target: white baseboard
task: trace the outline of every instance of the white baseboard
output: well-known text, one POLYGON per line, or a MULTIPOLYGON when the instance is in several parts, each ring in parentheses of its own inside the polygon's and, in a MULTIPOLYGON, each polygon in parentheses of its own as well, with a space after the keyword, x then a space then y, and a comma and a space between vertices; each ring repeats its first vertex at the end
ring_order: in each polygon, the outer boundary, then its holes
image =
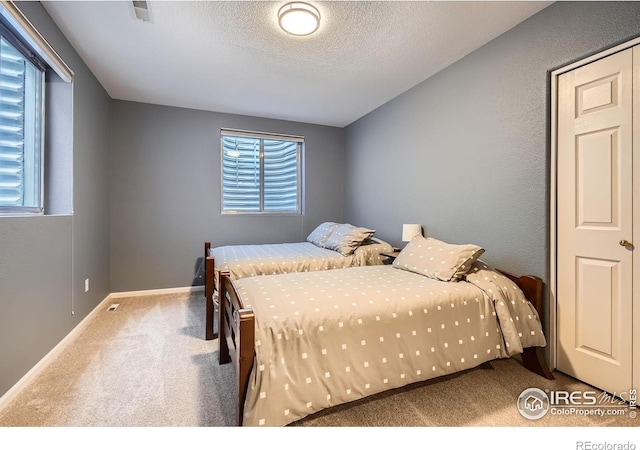
POLYGON ((110 293, 107 297, 107 299, 114 299, 118 298, 131 297, 153 295, 157 295, 179 293, 193 293, 201 291, 204 291, 204 286, 190 286, 188 287, 170 288, 160 289, 144 290, 136 291, 120 292, 110 293))
POLYGON ((12 387, 0 399, 0 412, 34 379, 40 374, 55 357, 59 355, 74 337, 84 330, 90 320, 94 316, 103 308, 109 297, 108 296, 102 301, 77 325, 48 353, 12 387))
POLYGON ((188 293, 204 291, 204 286, 191 286, 187 287, 160 289, 137 291, 111 293, 106 297, 47 354, 13 386, 0 398, 0 412, 32 381, 43 372, 46 367, 62 352, 71 341, 75 337, 86 327, 91 319, 99 312, 106 308, 109 301, 118 298, 179 293, 188 293))

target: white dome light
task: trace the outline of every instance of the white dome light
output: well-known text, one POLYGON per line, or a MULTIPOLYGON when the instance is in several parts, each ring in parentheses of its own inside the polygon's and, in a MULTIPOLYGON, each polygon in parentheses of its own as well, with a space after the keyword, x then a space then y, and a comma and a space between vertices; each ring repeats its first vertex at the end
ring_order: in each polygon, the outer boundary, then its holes
POLYGON ((279 23, 282 29, 289 34, 299 36, 303 36, 311 34, 319 28, 320 18, 320 13, 315 7, 309 4, 301 2, 290 2, 281 7, 278 13, 279 23))

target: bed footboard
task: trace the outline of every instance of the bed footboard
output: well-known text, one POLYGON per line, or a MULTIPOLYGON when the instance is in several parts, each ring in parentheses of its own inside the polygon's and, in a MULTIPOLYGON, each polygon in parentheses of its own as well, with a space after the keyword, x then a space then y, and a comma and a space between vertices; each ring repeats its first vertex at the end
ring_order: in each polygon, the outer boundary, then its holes
POLYGON ((215 290, 214 269, 214 258, 209 255, 211 247, 211 242, 205 242, 204 247, 205 286, 205 302, 206 306, 205 335, 205 340, 211 340, 217 338, 214 327, 215 303, 213 295, 215 290))
POLYGON ((227 271, 222 271, 220 275, 219 291, 219 364, 225 364, 230 362, 234 363, 238 396, 236 424, 241 426, 243 419, 244 401, 246 396, 249 378, 254 363, 255 343, 255 317, 252 309, 244 307, 242 302, 238 295, 227 271))
MULTIPOLYGON (((538 277, 528 275, 524 276, 517 276, 500 270, 500 272, 517 284, 523 292, 525 296, 532 304, 536 310, 540 319, 542 319, 543 303, 543 281, 538 277)), ((529 370, 549 380, 553 380, 554 378, 546 362, 543 347, 528 347, 523 350, 522 359, 523 365, 529 370)))

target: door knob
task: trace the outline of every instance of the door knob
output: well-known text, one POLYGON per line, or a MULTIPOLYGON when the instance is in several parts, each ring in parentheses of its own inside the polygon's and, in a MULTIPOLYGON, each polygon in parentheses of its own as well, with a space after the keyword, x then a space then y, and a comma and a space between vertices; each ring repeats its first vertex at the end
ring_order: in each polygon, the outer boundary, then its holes
POLYGON ((624 240, 620 240, 619 242, 620 246, 627 247, 632 245, 632 243, 628 241, 626 239, 624 240))

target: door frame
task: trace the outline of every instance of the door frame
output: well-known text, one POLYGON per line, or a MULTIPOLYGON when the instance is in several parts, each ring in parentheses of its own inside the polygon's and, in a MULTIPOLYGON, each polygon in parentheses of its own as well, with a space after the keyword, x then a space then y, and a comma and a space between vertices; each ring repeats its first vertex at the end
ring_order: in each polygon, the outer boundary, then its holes
POLYGON ((549 258, 550 263, 549 318, 549 365, 552 370, 557 368, 557 300, 556 296, 557 290, 557 148, 558 138, 557 134, 558 106, 558 80, 560 75, 577 68, 640 44, 640 37, 615 46, 550 72, 550 86, 551 90, 550 109, 550 144, 551 149, 550 160, 550 183, 549 206, 550 233, 549 258))

